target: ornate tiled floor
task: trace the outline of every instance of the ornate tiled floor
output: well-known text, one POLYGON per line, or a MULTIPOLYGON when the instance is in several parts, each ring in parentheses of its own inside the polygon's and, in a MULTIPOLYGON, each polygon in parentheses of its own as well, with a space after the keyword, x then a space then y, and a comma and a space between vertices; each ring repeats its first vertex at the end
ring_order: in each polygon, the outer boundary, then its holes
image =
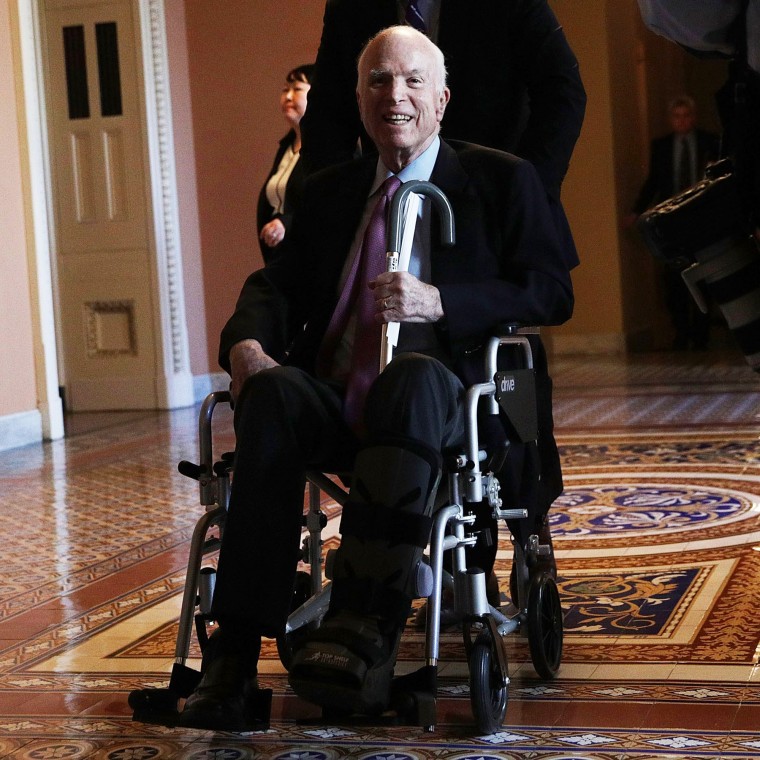
MULTIPOLYGON (((643 354, 624 358, 564 358, 554 362, 557 431, 564 463, 566 491, 552 512, 565 621, 565 652, 559 678, 549 684, 536 679, 524 639, 507 638, 511 675, 510 700, 503 732, 479 737, 472 723, 461 643, 452 632, 444 637, 437 730, 432 734, 413 727, 327 726, 304 720, 317 713, 290 693, 273 646, 266 646, 261 681, 274 689, 273 721, 269 733, 238 735, 175 730, 133 722, 125 696, 134 688, 165 684, 171 661, 189 537, 200 510, 194 485, 176 472, 177 460, 196 457, 197 411, 74 416, 69 422, 71 435, 63 441, 0 453, 0 484, 4 516, 0 605, 0 758, 224 758, 429 760, 433 758, 750 758, 760 753, 760 381, 732 350, 714 354, 643 354)), ((400 667, 412 667, 421 652, 421 635, 411 630, 403 642, 400 667)), ((221 411, 215 424, 222 448, 231 448, 228 413, 221 411)), ((511 560, 506 538, 496 566, 505 583, 511 560)))

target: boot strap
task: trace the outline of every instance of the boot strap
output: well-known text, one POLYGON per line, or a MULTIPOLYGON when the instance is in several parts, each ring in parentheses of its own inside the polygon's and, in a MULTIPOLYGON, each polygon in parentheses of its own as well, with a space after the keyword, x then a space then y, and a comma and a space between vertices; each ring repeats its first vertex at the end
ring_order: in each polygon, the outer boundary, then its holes
POLYGON ((360 615, 371 615, 381 621, 380 626, 387 631, 403 627, 409 614, 411 599, 407 594, 368 577, 362 578, 342 578, 332 584, 330 608, 336 610, 349 610, 360 615))
POLYGON ((390 546, 405 544, 424 549, 427 545, 432 527, 432 516, 417 514, 391 509, 380 504, 370 504, 348 501, 344 506, 340 526, 340 534, 353 536, 362 541, 377 540, 387 541, 390 546))

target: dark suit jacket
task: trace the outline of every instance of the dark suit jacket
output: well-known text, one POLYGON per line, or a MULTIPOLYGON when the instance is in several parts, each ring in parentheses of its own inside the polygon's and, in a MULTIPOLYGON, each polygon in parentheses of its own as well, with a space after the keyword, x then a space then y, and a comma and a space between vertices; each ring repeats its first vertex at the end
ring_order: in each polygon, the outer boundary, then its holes
MULTIPOLYGON (((674 188, 674 177, 673 160, 674 146, 673 133, 652 141, 650 150, 649 171, 648 175, 633 206, 633 210, 636 214, 640 214, 655 205, 677 194, 681 188, 674 188)), ((698 129, 696 130, 697 152, 696 162, 697 180, 701 176, 708 162, 717 160, 719 156, 719 139, 717 135, 698 129)))
MULTIPOLYGON (((480 348, 498 323, 513 322, 536 325, 560 324, 570 317, 574 303, 570 276, 550 213, 545 192, 532 165, 511 155, 463 143, 442 143, 431 181, 443 190, 451 202, 456 226, 456 245, 449 250, 434 239, 431 254, 431 281, 440 291, 446 320, 435 327, 446 359, 466 385, 482 380, 483 358, 480 348)), ((366 158, 327 169, 307 180, 302 201, 280 255, 246 280, 234 313, 221 333, 219 364, 229 371, 229 350, 237 341, 255 337, 274 359, 314 372, 316 355, 338 299, 337 284, 362 214, 375 172, 376 160, 366 158)), ((551 430, 551 386, 540 341, 535 342, 540 424, 548 435, 539 435, 542 480, 528 501, 544 512, 562 490, 561 469, 551 430)))
MULTIPOLYGON (((442 123, 442 136, 508 151, 532 161, 551 197, 556 201, 583 121, 586 99, 576 59, 557 20, 545 0, 442 0, 438 44, 445 56, 452 96, 442 123)), ((317 168, 351 158, 360 135, 364 146, 371 144, 361 125, 355 98, 357 57, 364 43, 376 32, 398 22, 396 0, 327 0, 322 34, 308 108, 301 123, 305 158, 317 168)))
MULTIPOLYGON (((438 333, 455 366, 499 323, 558 324, 569 318, 572 310, 572 286, 551 221, 543 189, 531 165, 510 155, 467 144, 443 142, 431 180, 442 189, 452 204, 456 225, 456 245, 449 250, 434 242, 431 260, 431 280, 440 291, 447 324, 438 333)), ((338 298, 337 282, 361 217, 375 170, 376 159, 369 158, 330 168, 313 176, 305 185, 303 199, 279 258, 247 279, 234 314, 221 333, 220 364, 228 370, 227 354, 232 344, 246 338, 256 338, 276 360, 291 363, 313 372, 317 351, 338 298)))
MULTIPOLYGON (((257 231, 259 236, 264 225, 275 218, 281 219, 287 231, 292 222, 293 212, 301 194, 306 176, 303 161, 299 158, 287 182, 283 214, 274 214, 274 209, 267 199, 266 190, 266 184, 276 171, 283 156, 288 147, 292 146, 295 138, 295 132, 291 129, 280 141, 272 167, 260 191, 257 204, 257 231)), ((275 249, 267 245, 259 237, 259 242, 265 263, 270 259, 275 249)))

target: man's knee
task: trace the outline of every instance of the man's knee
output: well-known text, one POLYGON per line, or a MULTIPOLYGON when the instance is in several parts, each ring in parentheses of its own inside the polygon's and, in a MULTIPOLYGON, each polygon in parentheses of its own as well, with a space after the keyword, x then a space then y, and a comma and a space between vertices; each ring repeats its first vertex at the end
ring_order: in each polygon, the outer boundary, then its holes
POLYGON ((421 354, 405 353, 397 356, 375 381, 368 395, 365 417, 368 432, 373 435, 392 434, 412 437, 434 447, 440 447, 447 439, 459 436, 459 403, 462 392, 462 385, 458 378, 437 359, 421 354))
POLYGON ((275 366, 260 371, 247 378, 242 387, 240 395, 239 402, 254 398, 260 398, 265 395, 269 395, 274 391, 279 393, 282 389, 297 383, 302 371, 296 368, 288 366, 275 366))
POLYGON ((273 415, 278 416, 283 408, 294 409, 297 405, 296 399, 304 394, 302 371, 296 368, 287 366, 275 366, 261 371, 249 377, 243 385, 235 404, 235 426, 237 430, 240 425, 247 425, 251 420, 261 421, 273 415))
POLYGON ((430 356, 417 353, 404 353, 396 356, 378 378, 375 384, 383 390, 390 388, 396 389, 403 388, 412 393, 430 390, 440 393, 446 393, 451 385, 450 371, 438 360, 430 356))

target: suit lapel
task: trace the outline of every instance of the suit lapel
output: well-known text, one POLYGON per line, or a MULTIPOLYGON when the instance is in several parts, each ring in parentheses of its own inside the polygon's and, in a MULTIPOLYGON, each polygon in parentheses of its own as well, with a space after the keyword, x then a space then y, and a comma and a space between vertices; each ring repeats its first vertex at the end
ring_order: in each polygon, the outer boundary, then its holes
POLYGON ((439 152, 430 180, 446 193, 462 193, 468 182, 468 177, 461 164, 455 150, 449 142, 441 140, 439 152))
POLYGON ((340 183, 340 189, 331 200, 331 206, 336 209, 335 218, 338 235, 342 236, 345 244, 336 245, 336 252, 341 260, 345 259, 350 245, 354 238, 364 210, 371 185, 375 175, 376 163, 376 157, 369 159, 358 161, 351 167, 355 169, 355 175, 348 177, 345 181, 340 183))
POLYGON ((315 248, 318 252, 321 262, 314 277, 323 282, 332 284, 322 308, 332 313, 338 296, 334 289, 334 284, 338 281, 362 217, 375 171, 376 159, 356 160, 346 165, 346 171, 338 175, 335 192, 330 194, 329 198, 324 198, 319 210, 312 223, 314 230, 321 240, 315 248))
MULTIPOLYGON (((454 216, 455 235, 458 242, 461 238, 462 211, 465 190, 469 182, 469 178, 461 164, 455 150, 448 142, 441 140, 440 150, 432 173, 430 181, 441 189, 450 202, 454 216), (456 214, 459 208, 460 213, 456 214)), ((434 223, 431 229, 435 243, 432 250, 434 255, 441 250, 440 236, 437 225, 434 223)))

